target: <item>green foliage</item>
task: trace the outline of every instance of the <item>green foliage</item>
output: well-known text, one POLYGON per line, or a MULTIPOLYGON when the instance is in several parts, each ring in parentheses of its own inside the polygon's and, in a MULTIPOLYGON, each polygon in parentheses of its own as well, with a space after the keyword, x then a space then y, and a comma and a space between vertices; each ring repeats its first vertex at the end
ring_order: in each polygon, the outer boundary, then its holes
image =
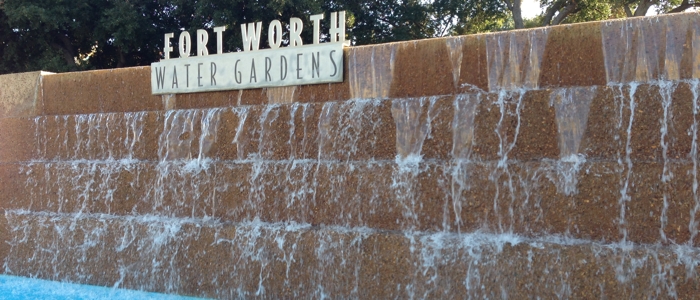
MULTIPOLYGON (((347 14, 347 38, 355 45, 359 45, 501 30, 513 28, 513 15, 506 4, 506 0, 219 0, 0 0, 0 73, 46 70, 56 72, 147 65, 162 58, 163 38, 165 33, 175 33, 174 44, 181 30, 188 30, 194 38, 197 29, 209 29, 209 53, 216 51, 215 35, 210 29, 216 26, 227 26, 224 36, 224 52, 242 50, 241 23, 263 22, 262 45, 266 45, 268 23, 273 20, 280 20, 286 27, 291 17, 303 18, 305 28, 302 37, 305 42, 311 42, 310 15, 345 10, 347 14)), ((560 7, 551 15, 566 17, 558 21, 568 23, 605 19, 625 16, 625 9, 634 11, 638 7, 648 7, 649 1, 657 3, 659 12, 669 12, 689 5, 686 0, 540 0, 544 8, 560 7), (562 8, 575 3, 575 9, 566 11, 562 8)), ((524 22, 525 28, 548 24, 544 15, 524 22)), ((327 13, 322 23, 321 33, 328 32, 330 18, 327 13)), ((288 44, 288 30, 284 30, 283 45, 288 44)), ((321 39, 328 40, 328 36, 322 34, 321 39)))
POLYGON ((681 5, 681 3, 684 1, 680 0, 667 0, 663 1, 658 1, 656 12, 660 14, 662 13, 666 13, 681 5))
MULTIPOLYGON (((600 0, 577 0, 577 11, 566 17, 562 23, 575 23, 610 19, 615 16, 614 13, 616 5, 610 1, 600 0)), ((618 5, 617 8, 621 8, 618 5)))
MULTIPOLYGON (((328 0, 198 0, 6 0, 0 2, 0 35, 2 41, 0 73, 18 72, 42 69, 56 72, 141 65, 146 65, 162 57, 163 37, 165 33, 175 32, 175 44, 181 30, 188 30, 194 38, 197 29, 210 29, 216 26, 227 26, 224 36, 224 52, 242 50, 241 23, 263 22, 262 40, 267 41, 267 26, 271 20, 280 20, 286 27, 291 17, 302 18, 307 29, 303 31, 302 38, 307 42, 311 42, 309 15, 343 10, 347 11, 347 38, 356 45, 396 41, 497 30, 503 28, 508 19, 499 1, 463 0, 370 0, 350 1, 328 0)), ((208 45, 210 53, 216 51, 216 43, 212 33, 208 45)), ((326 13, 321 32, 327 32, 330 19, 326 13)), ((288 30, 284 30, 283 45, 288 44, 288 30)), ((321 39, 328 40, 328 36, 322 35, 321 39)))

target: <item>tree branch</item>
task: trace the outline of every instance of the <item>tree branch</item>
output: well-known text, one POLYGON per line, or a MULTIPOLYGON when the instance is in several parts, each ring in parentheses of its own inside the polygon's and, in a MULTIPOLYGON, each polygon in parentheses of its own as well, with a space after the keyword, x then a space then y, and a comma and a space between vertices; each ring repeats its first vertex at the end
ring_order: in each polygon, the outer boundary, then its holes
POLYGON ((682 12, 692 7, 700 7, 700 2, 695 2, 691 4, 690 4, 688 0, 683 0, 683 2, 677 7, 669 11, 668 13, 677 13, 682 12))
POLYGON ((515 27, 516 29, 520 29, 524 28, 524 23, 522 17, 521 4, 521 0, 513 0, 512 10, 515 27))
POLYGON ((634 13, 634 16, 645 16, 652 5, 653 4, 653 0, 641 0, 637 8, 634 13))
POLYGON ((506 6, 508 9, 508 10, 512 11, 513 9, 513 3, 509 0, 502 0, 505 2, 506 6))
POLYGON ((116 67, 119 68, 126 66, 126 59, 124 53, 120 48, 117 49, 118 57, 118 62, 116 67))
POLYGON ((543 16, 542 26, 547 26, 551 25, 552 19, 553 19, 555 14, 563 7, 567 0, 558 0, 552 4, 546 11, 544 17, 543 16))
POLYGON ((573 1, 567 5, 563 10, 562 9, 553 21, 552 20, 552 25, 559 25, 567 16, 580 10, 580 9, 575 1, 573 1))
POLYGON ((75 52, 71 42, 67 35, 63 33, 57 34, 61 44, 53 42, 49 44, 53 47, 60 51, 65 61, 71 70, 77 70, 77 66, 75 60, 75 52))

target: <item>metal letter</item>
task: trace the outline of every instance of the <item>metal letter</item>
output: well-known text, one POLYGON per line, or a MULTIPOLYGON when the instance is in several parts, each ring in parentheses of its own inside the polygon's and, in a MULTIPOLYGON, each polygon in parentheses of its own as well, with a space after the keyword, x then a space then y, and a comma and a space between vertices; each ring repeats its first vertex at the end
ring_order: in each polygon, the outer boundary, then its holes
POLYGON ((303 44, 301 37, 301 33, 303 29, 303 23, 301 19, 297 18, 290 18, 290 25, 289 23, 290 29, 290 46, 293 47, 298 46, 302 46, 303 44))
POLYGON ((174 51, 172 46, 170 46, 170 39, 174 37, 174 33, 167 33, 165 34, 164 51, 164 59, 170 59, 170 52, 174 51))
POLYGON ((324 14, 318 14, 316 15, 312 15, 311 14, 310 19, 313 23, 313 44, 318 44, 320 39, 320 20, 324 19, 324 14))
POLYGON ((197 56, 204 56, 209 54, 206 46, 208 42, 208 35, 207 31, 202 29, 198 29, 197 32, 197 56))
POLYGON ((345 11, 340 12, 335 12, 331 13, 331 21, 329 33, 330 35, 330 42, 345 42, 345 23, 346 25, 345 16, 345 11), (337 16, 340 15, 340 17, 337 16))
POLYGON ((185 31, 184 31, 180 34, 179 39, 179 53, 181 58, 185 58, 190 56, 191 46, 191 38, 189 32, 185 31))
POLYGON ((241 28, 243 45, 244 51, 250 51, 252 46, 252 50, 255 51, 259 49, 259 44, 261 33, 262 26, 262 22, 255 23, 241 24, 241 28))
POLYGON ((214 27, 213 29, 217 36, 217 54, 222 54, 223 52, 223 37, 222 33, 225 31, 226 27, 227 26, 217 26, 219 27, 214 27))
POLYGON ((268 30, 268 42, 271 49, 277 49, 279 48, 282 41, 282 27, 281 22, 277 20, 273 20, 270 24, 268 30))

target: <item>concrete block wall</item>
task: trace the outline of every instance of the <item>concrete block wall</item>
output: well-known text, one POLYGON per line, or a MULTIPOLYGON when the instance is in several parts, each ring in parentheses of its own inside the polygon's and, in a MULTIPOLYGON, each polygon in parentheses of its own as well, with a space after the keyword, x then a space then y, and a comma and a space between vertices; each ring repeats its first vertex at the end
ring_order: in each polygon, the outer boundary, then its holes
POLYGON ((680 14, 348 48, 345 54, 345 81, 334 84, 158 96, 150 95, 150 67, 57 74, 35 73, 0 75, 0 207, 5 211, 0 223, 0 252, 5 273, 57 280, 217 298, 504 298, 693 298, 699 289, 700 258, 698 172, 698 135, 700 84, 700 16, 696 13, 680 14))

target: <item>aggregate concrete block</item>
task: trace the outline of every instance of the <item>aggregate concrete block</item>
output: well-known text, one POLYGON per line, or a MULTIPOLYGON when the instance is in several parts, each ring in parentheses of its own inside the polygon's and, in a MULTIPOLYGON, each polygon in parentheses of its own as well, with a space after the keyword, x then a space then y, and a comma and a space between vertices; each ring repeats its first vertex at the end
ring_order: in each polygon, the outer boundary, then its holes
POLYGON ((642 18, 633 18, 600 22, 605 60, 607 78, 609 83, 622 83, 636 81, 651 81, 659 79, 677 80, 687 78, 697 78, 697 57, 693 54, 697 49, 697 33, 698 23, 697 12, 692 12, 670 16, 642 18))
POLYGON ((598 87, 591 102, 588 117, 587 126, 581 139, 580 153, 589 158, 610 160, 623 159, 629 156, 633 160, 642 160, 663 161, 665 152, 665 159, 688 159, 693 148, 694 124, 697 118, 693 108, 695 86, 682 82, 669 82, 661 85, 645 84, 630 86, 598 87), (634 104, 634 112, 629 108, 634 104))
POLYGON ((606 244, 564 239, 521 239, 506 235, 470 234, 458 235, 418 232, 408 234, 367 230, 338 231, 333 227, 315 227, 269 223, 243 223, 233 224, 161 218, 127 217, 101 220, 92 215, 42 215, 11 211, 2 218, 9 247, 6 262, 15 275, 32 275, 36 277, 110 286, 119 281, 120 287, 207 297, 300 297, 304 298, 325 296, 383 298, 389 296, 482 297, 506 294, 513 297, 532 295, 597 297, 612 295, 616 297, 662 297, 670 295, 686 298, 698 291, 696 250, 681 246, 639 246, 613 243, 606 244), (542 278, 534 283, 527 278, 542 278), (29 222, 43 225, 28 227, 29 222), (157 271, 147 267, 157 265, 157 271), (57 249, 47 245, 61 245, 57 249))
POLYGON ((244 90, 240 90, 237 98, 234 103, 239 106, 244 105, 259 105, 268 103, 268 99, 266 94, 263 89, 248 89, 244 90))
POLYGON ((517 106, 512 104, 507 94, 498 95, 492 94, 484 94, 479 97, 479 101, 476 105, 473 122, 473 132, 471 155, 470 159, 481 160, 494 160, 499 159, 499 147, 506 147, 509 140, 512 144, 515 126, 518 118, 514 118, 512 114, 503 114, 500 112, 512 112, 517 106), (499 102, 499 97, 504 100, 499 102))
POLYGON ((513 141, 514 146, 507 157, 520 160, 539 160, 547 158, 558 158, 560 153, 556 119, 554 107, 550 104, 550 96, 548 91, 533 91, 524 94, 519 102, 516 109, 517 117, 517 122, 515 126, 517 141, 513 141))
POLYGON ((385 99, 391 96, 391 88, 395 72, 394 66, 397 49, 401 43, 391 43, 375 46, 362 46, 349 48, 346 53, 345 59, 347 67, 347 72, 344 81, 348 83, 350 94, 350 99, 385 99))
POLYGON ((503 90, 533 89, 539 87, 539 79, 541 72, 542 62, 544 50, 547 42, 547 38, 550 28, 545 27, 529 30, 519 30, 494 33, 485 35, 486 43, 486 55, 487 59, 489 91, 496 92, 503 90))
POLYGON ((224 120, 223 137, 217 138, 215 155, 221 158, 254 159, 288 159, 290 154, 290 107, 285 105, 273 105, 265 107, 253 106, 232 109, 233 114, 229 112, 223 112, 219 117, 224 120), (231 121, 224 118, 232 118, 231 121))
POLYGON ((163 134, 165 120, 162 112, 145 112, 111 113, 103 113, 78 115, 45 116, 34 119, 40 144, 37 148, 40 158, 48 160, 81 160, 130 159, 157 160, 159 156, 159 136, 163 134))
POLYGON ((106 71, 91 71, 87 72, 80 72, 57 74, 50 76, 46 76, 43 83, 44 95, 44 115, 97 113, 102 111, 101 103, 99 98, 100 92, 99 79, 98 73, 107 74, 106 71))
POLYGON ((392 115, 391 102, 376 100, 359 100, 343 103, 328 102, 324 104, 319 119, 319 148, 318 158, 325 160, 362 160, 371 158, 380 159, 394 158, 396 154, 396 130, 392 115))
POLYGON ((453 74, 454 70, 453 63, 450 59, 450 55, 444 39, 430 39, 410 42, 403 42, 397 44, 395 57, 392 57, 395 61, 392 67, 393 76, 389 96, 393 98, 418 97, 432 95, 444 95, 451 94, 455 91, 453 74))
POLYGON ((585 23, 581 24, 570 24, 551 27, 544 51, 539 82, 541 88, 553 87, 584 86, 603 85, 607 84, 605 69, 605 64, 601 34, 600 23, 585 23))
POLYGON ((660 223, 659 227, 664 233, 666 242, 681 244, 686 243, 690 245, 700 245, 697 234, 699 228, 695 224, 696 220, 700 220, 700 198, 696 190, 693 188, 697 181, 697 166, 691 163, 677 163, 668 165, 666 170, 668 175, 672 173, 673 177, 670 181, 662 182, 662 197, 666 196, 666 202, 662 204, 662 217, 665 221, 660 223))
POLYGON ((629 119, 629 110, 625 111, 622 107, 623 103, 615 97, 623 92, 617 91, 615 87, 601 87, 596 89, 595 95, 591 101, 586 128, 581 139, 580 149, 580 153, 584 155, 589 159, 603 159, 608 158, 617 159, 623 157, 625 152, 626 134, 627 127, 625 121, 629 119))
POLYGON ((353 163, 283 162, 261 161, 212 163, 198 167, 184 162, 119 164, 81 163, 55 163, 23 165, 7 165, 2 169, 10 181, 2 187, 7 193, 6 208, 67 213, 88 213, 126 215, 141 214, 174 217, 212 217, 234 222, 261 220, 267 222, 294 222, 335 226, 366 227, 384 230, 411 230, 465 232, 480 230, 491 232, 509 232, 526 236, 557 234, 597 241, 615 241, 623 238, 638 243, 688 243, 694 227, 690 217, 696 215, 696 196, 690 188, 694 183, 692 164, 667 164, 674 179, 661 185, 655 184, 663 175, 665 164, 651 162, 635 164, 629 175, 625 166, 616 163, 586 162, 571 171, 556 161, 545 162, 509 163, 504 169, 496 163, 422 163, 414 168, 397 165, 392 162, 353 163))
MULTIPOLYGON (((210 149, 210 153, 211 157, 223 160, 241 159, 245 158, 242 149, 244 145, 243 140, 239 137, 243 136, 243 132, 239 132, 242 128, 241 121, 244 125, 248 117, 246 109, 236 108, 231 109, 222 109, 219 111, 216 132, 216 138, 210 149)), ((247 121, 252 123, 252 120, 247 121)))
POLYGON ((451 42, 448 38, 447 43, 451 50, 450 55, 454 58, 452 62, 454 66, 461 54, 461 62, 459 65, 459 77, 457 90, 461 92, 473 92, 481 90, 484 91, 488 90, 488 75, 486 45, 486 40, 484 35, 472 35, 468 36, 457 37, 451 42), (461 53, 457 52, 461 43, 461 53))
POLYGON ((362 256, 359 287, 360 291, 360 297, 375 298, 400 298, 409 297, 408 291, 402 288, 403 287, 410 284, 410 278, 412 269, 410 253, 409 249, 411 245, 407 239, 396 235, 373 234, 367 237, 363 242, 362 256))
POLYGON ((626 123, 632 122, 631 127, 626 127, 627 134, 630 134, 629 141, 631 147, 629 155, 632 160, 657 160, 661 159, 662 153, 661 136, 659 123, 663 118, 663 105, 655 86, 642 85, 638 87, 633 96, 630 92, 630 97, 634 97, 633 102, 626 103, 630 106, 628 113, 629 113, 629 118, 626 123), (634 105, 634 111, 632 111, 631 105, 634 105))
POLYGON ((77 72, 48 75, 44 77, 43 89, 44 95, 44 115, 85 114, 104 112, 120 112, 163 109, 163 104, 160 96, 153 96, 150 92, 150 68, 146 67, 131 68, 77 72))
POLYGON ((697 187, 698 65, 695 52, 700 26, 696 13, 611 21, 345 49, 345 79, 343 83, 151 97, 147 67, 44 76, 43 103, 27 91, 0 114, 2 147, 0 155, 1 256, 7 273, 58 280, 218 298, 484 298, 540 296, 546 298, 692 298, 697 292, 700 203, 697 187))
POLYGON ((32 169, 20 163, 2 163, 0 166, 0 179, 0 192, 3 196, 0 202, 0 208, 4 209, 21 208, 31 207, 33 199, 33 193, 36 188, 35 186, 43 184, 43 182, 38 182, 32 174, 32 169))
POLYGON ((32 72, 0 75, 0 118, 11 117, 34 117, 43 113, 43 100, 42 77, 51 73, 38 71, 40 72, 32 72))
POLYGON ((1 118, 0 123, 0 146, 0 162, 10 162, 29 161, 38 157, 38 146, 39 142, 37 136, 35 123, 33 118, 1 118))
POLYGON ((218 107, 228 107, 236 104, 240 94, 243 93, 239 90, 234 90, 232 91, 220 91, 196 93, 187 93, 175 95, 176 99, 176 105, 177 109, 213 108, 218 107))
MULTIPOLYGON (((304 103, 334 101, 341 101, 347 99, 351 99, 349 86, 347 78, 348 78, 348 66, 346 62, 344 66, 344 76, 346 79, 344 82, 338 83, 307 85, 298 86, 295 92, 295 98, 297 102, 304 103)), ((347 48, 344 53, 346 61, 348 52, 347 48)))
MULTIPOLYGON (((101 106, 100 112, 128 112, 160 110, 164 109, 161 96, 155 95, 150 95, 151 87, 150 83, 151 73, 150 67, 133 67, 99 71, 95 71, 86 79, 85 84, 94 84, 99 87, 98 94, 93 94, 94 96, 98 95, 101 106)), ((57 101, 65 101, 65 97, 64 99, 57 101)))
POLYGON ((290 108, 291 123, 290 154, 292 159, 318 159, 319 149, 319 134, 320 130, 319 125, 320 118, 323 111, 323 106, 315 103, 302 103, 298 104, 292 104, 290 108))
POLYGON ((419 154, 425 159, 449 159, 453 151, 453 122, 455 122, 454 96, 445 96, 439 97, 435 96, 430 98, 406 99, 396 99, 392 101, 392 113, 397 132, 397 154, 405 158, 409 154, 419 154))
POLYGON ((560 153, 554 107, 550 106, 550 91, 540 91, 514 92, 505 92, 498 94, 488 94, 481 96, 475 112, 473 124, 474 131, 472 158, 480 160, 515 159, 526 161, 547 158, 557 158, 560 153))
MULTIPOLYGON (((670 104, 666 102, 662 102, 662 108, 667 106, 666 122, 663 125, 667 132, 664 140, 667 145, 667 158, 672 159, 686 159, 691 158, 691 154, 693 147, 693 141, 695 134, 694 125, 698 120, 698 116, 694 108, 699 102, 696 96, 698 89, 697 85, 684 82, 679 82, 673 85, 674 89, 671 91, 670 104)), ((664 91, 664 95, 668 96, 668 92, 664 91)), ((697 139, 694 146, 697 147, 697 139)))

